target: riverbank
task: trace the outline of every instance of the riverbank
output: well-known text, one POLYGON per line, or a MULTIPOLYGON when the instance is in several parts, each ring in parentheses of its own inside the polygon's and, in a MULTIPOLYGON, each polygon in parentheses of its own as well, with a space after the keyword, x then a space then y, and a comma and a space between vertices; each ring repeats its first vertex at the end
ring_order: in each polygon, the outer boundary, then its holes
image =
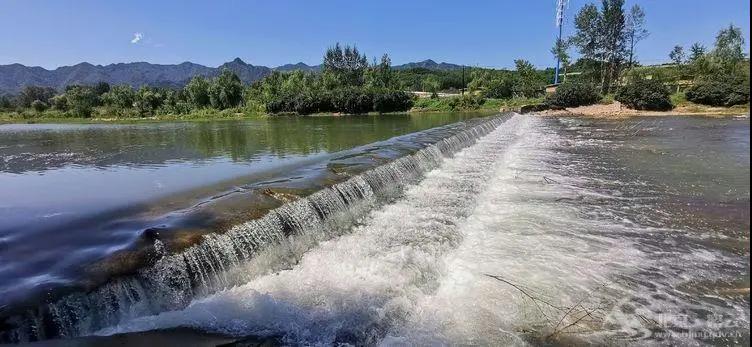
POLYGON ((653 116, 657 117, 666 116, 696 116, 723 117, 745 115, 749 116, 749 104, 730 107, 713 107, 686 102, 679 104, 673 109, 669 111, 651 111, 637 110, 628 108, 617 101, 609 103, 554 110, 546 110, 537 113, 544 116, 581 116, 595 118, 600 118, 619 119, 640 116, 653 116))
POLYGON ((54 123, 90 124, 99 123, 129 123, 175 121, 200 121, 223 120, 258 119, 267 117, 267 114, 253 110, 248 110, 241 108, 218 110, 208 108, 194 111, 186 114, 159 114, 145 117, 133 116, 118 116, 102 111, 96 113, 91 117, 87 118, 81 117, 67 117, 63 112, 53 112, 47 111, 40 113, 27 110, 23 111, 0 112, 0 124, 21 124, 54 123))
MULTIPOLYGON (((129 114, 121 116, 116 115, 103 109, 97 110, 91 118, 74 117, 66 117, 64 113, 52 111, 36 112, 29 110, 0 112, 0 124, 70 123, 74 124, 121 123, 142 123, 172 121, 203 121, 226 120, 261 119, 270 117, 289 116, 284 114, 274 115, 254 109, 238 108, 223 110, 217 110, 208 108, 190 112, 186 114, 161 114, 144 117, 129 114)), ((464 97, 440 98, 419 98, 408 112, 383 113, 383 115, 403 113, 427 115, 451 112, 464 113, 468 112, 493 114, 499 112, 512 111, 524 105, 543 102, 543 98, 486 99, 468 96, 464 97)), ((303 116, 307 117, 337 117, 343 115, 335 113, 319 113, 303 116)), ((363 115, 380 115, 374 111, 363 115)))
MULTIPOLYGON (((52 124, 56 123, 71 124, 93 124, 144 123, 174 121, 199 121, 258 119, 282 116, 241 108, 222 110, 204 109, 185 114, 165 114, 146 117, 127 117, 109 116, 102 112, 92 118, 65 117, 61 114, 46 112, 40 115, 32 112, 0 112, 0 124, 52 124)), ((616 101, 605 99, 601 103, 593 105, 553 110, 546 110, 535 113, 544 116, 578 116, 617 119, 641 116, 697 116, 720 117, 749 115, 749 104, 730 107, 713 107, 693 103, 683 100, 676 103, 676 107, 669 111, 647 111, 630 109, 616 101)), ((407 113, 429 116, 434 113, 459 112, 478 112, 491 114, 501 112, 520 112, 526 105, 543 105, 544 98, 485 99, 468 96, 463 97, 441 98, 419 98, 407 113)), ((338 117, 342 114, 309 114, 304 117, 338 117)), ((373 112, 365 115, 379 115, 373 112)))

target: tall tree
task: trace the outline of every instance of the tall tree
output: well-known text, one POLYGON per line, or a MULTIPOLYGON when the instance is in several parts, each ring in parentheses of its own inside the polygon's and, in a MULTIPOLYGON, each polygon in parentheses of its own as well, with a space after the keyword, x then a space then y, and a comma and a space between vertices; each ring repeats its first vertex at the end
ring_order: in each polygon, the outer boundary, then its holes
POLYGON ((626 17, 624 11, 624 0, 602 0, 600 10, 594 5, 590 4, 586 5, 580 10, 575 18, 575 26, 577 30, 572 41, 578 48, 584 59, 599 62, 602 93, 608 93, 613 82, 619 74, 627 52, 627 34, 626 17))
POLYGON ((209 83, 204 77, 200 76, 194 76, 190 81, 184 88, 189 103, 195 108, 202 108, 208 106, 210 102, 208 90, 209 90, 209 83))
POLYGON ((242 101, 243 97, 243 89, 242 84, 238 76, 226 68, 220 74, 220 75, 213 79, 209 86, 208 91, 209 99, 211 106, 220 110, 239 106, 242 101))
POLYGON ((592 4, 587 4, 579 11, 575 18, 576 34, 572 37, 572 41, 578 48, 580 53, 585 59, 596 60, 600 59, 600 42, 601 38, 600 27, 600 14, 597 7, 592 4))
POLYGON ((681 65, 683 64, 685 60, 685 56, 684 49, 682 46, 676 45, 669 54, 669 58, 671 59, 673 63, 677 65, 681 65))
POLYGON ((602 75, 602 87, 603 93, 609 93, 612 82, 619 74, 620 64, 623 62, 626 51, 625 30, 626 18, 624 12, 624 0, 602 0, 602 23, 601 27, 603 38, 604 59, 605 65, 604 72, 602 75))
POLYGON ((567 51, 569 47, 569 41, 558 38, 554 45, 551 49, 551 52, 562 64, 564 76, 564 81, 566 81, 566 75, 568 66, 570 62, 570 57, 567 51))
POLYGON ((368 69, 365 78, 366 86, 373 88, 383 88, 387 89, 392 88, 393 80, 391 65, 391 60, 387 54, 384 54, 378 62, 374 59, 372 66, 368 69))
POLYGON ((27 86, 17 95, 17 103, 22 107, 30 107, 33 101, 38 100, 49 105, 49 101, 56 93, 55 89, 50 87, 32 86, 27 86))
POLYGON ((365 70, 369 67, 366 55, 360 53, 357 47, 346 45, 343 49, 338 42, 334 47, 328 48, 325 54, 323 62, 323 70, 325 74, 331 74, 345 86, 361 86, 364 82, 363 78, 365 70))
POLYGON ((645 14, 643 9, 638 5, 633 5, 630 10, 626 20, 626 37, 629 47, 628 67, 631 68, 634 62, 635 50, 636 44, 640 41, 646 38, 649 34, 648 30, 645 27, 645 14))
POLYGON ((694 43, 690 48, 690 50, 689 61, 693 63, 695 62, 703 56, 705 55, 706 49, 702 44, 698 43, 694 43))
POLYGON ((516 96, 527 97, 536 97, 542 92, 545 81, 537 72, 534 66, 529 61, 521 59, 514 60, 517 72, 513 89, 516 96))
POLYGON ((733 70, 737 63, 743 60, 745 56, 743 49, 744 45, 744 38, 740 28, 733 25, 730 25, 729 27, 720 31, 716 37, 715 47, 712 53, 714 57, 718 61, 725 71, 729 72, 733 70))

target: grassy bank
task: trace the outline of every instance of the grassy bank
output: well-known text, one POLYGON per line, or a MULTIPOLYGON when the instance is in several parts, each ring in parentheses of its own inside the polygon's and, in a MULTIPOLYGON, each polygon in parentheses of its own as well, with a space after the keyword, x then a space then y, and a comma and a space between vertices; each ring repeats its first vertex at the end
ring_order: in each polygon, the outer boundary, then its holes
POLYGON ((111 112, 103 108, 94 111, 92 116, 87 118, 70 116, 66 113, 52 110, 47 110, 43 112, 38 112, 28 109, 20 112, 16 111, 0 111, 0 124, 19 123, 119 123, 146 122, 171 121, 199 121, 233 119, 255 119, 267 117, 266 114, 257 110, 251 110, 243 108, 235 108, 222 110, 218 110, 210 108, 195 110, 188 113, 180 114, 160 114, 144 117, 139 116, 136 114, 111 112))
POLYGON ((483 98, 468 95, 468 96, 447 97, 437 98, 420 98, 416 100, 413 107, 410 111, 413 113, 424 112, 428 113, 435 112, 476 111, 487 112, 509 111, 517 109, 524 105, 543 103, 544 98, 517 98, 503 99, 483 98))
MULTIPOLYGON (((261 119, 267 117, 274 117, 257 108, 235 108, 220 110, 209 108, 195 110, 182 114, 158 114, 142 118, 133 112, 114 112, 110 109, 102 107, 95 109, 90 118, 72 117, 63 112, 52 110, 40 112, 29 109, 21 111, 0 111, 0 124, 19 123, 121 123, 175 121, 200 121, 242 119, 261 119)), ((595 117, 625 117, 645 115, 652 116, 690 115, 729 116, 749 113, 749 104, 729 107, 716 107, 698 104, 688 101, 683 93, 675 93, 670 97, 675 109, 668 111, 642 111, 629 109, 615 101, 613 95, 605 95, 598 104, 594 105, 544 112, 548 115, 579 115, 595 117)), ((522 106, 540 104, 546 100, 542 97, 536 98, 485 99, 475 96, 454 97, 418 98, 409 113, 422 114, 453 112, 485 112, 489 113, 509 111, 518 111, 522 106)), ((325 116, 330 114, 316 114, 315 116, 325 116)))

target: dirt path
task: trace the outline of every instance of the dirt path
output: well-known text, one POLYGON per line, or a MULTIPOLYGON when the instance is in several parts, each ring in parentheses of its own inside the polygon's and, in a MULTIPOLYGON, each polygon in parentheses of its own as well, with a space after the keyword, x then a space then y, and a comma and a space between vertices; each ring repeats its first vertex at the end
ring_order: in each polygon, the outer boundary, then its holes
POLYGON ((744 115, 749 116, 749 107, 710 107, 694 105, 686 106, 678 106, 670 111, 646 111, 636 110, 628 108, 617 101, 610 104, 600 104, 570 108, 562 110, 548 110, 539 112, 540 115, 549 116, 582 116, 600 118, 625 118, 637 116, 666 116, 689 115, 717 116, 719 117, 744 115))

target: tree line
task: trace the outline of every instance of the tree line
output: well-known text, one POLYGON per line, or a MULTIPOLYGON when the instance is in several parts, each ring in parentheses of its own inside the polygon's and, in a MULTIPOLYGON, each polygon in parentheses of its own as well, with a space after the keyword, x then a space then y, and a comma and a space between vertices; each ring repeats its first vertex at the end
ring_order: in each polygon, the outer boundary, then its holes
MULTIPOLYGON (((334 113, 355 114, 374 112, 403 112, 414 106, 418 109, 431 109, 433 101, 415 98, 409 91, 429 92, 432 99, 438 99, 438 92, 458 93, 467 91, 465 96, 442 102, 451 110, 478 108, 487 99, 527 99, 543 97, 545 86, 553 80, 554 69, 537 69, 528 60, 518 59, 511 70, 468 67, 461 70, 393 69, 388 54, 371 60, 356 47, 337 43, 325 51, 321 72, 275 72, 245 87, 235 74, 227 70, 212 78, 196 76, 182 88, 173 89, 144 86, 136 89, 126 85, 110 86, 105 83, 67 86, 63 91, 28 85, 17 97, 0 96, 0 110, 30 110, 37 115, 50 114, 90 117, 95 111, 98 115, 120 117, 141 117, 164 114, 181 115, 203 112, 290 114, 334 113)), ((664 109, 674 107, 670 98, 680 97, 700 104, 730 106, 749 102, 749 60, 744 52, 744 38, 739 28, 732 25, 719 31, 712 49, 695 42, 686 53, 684 47, 677 45, 667 54, 673 64, 654 66, 640 66, 636 47, 648 36, 645 11, 637 4, 626 10, 624 0, 601 0, 599 4, 586 4, 574 17, 575 33, 569 37, 557 40, 550 52, 563 63, 564 83, 557 94, 549 96, 547 102, 555 106, 575 106, 597 102, 605 95, 613 95, 615 99, 631 107, 649 109, 664 109), (569 53, 573 47, 580 57, 573 63, 569 53)))
POLYGON ((59 91, 49 87, 27 86, 16 97, 0 96, 0 110, 30 111, 32 115, 65 116, 88 118, 95 114, 110 117, 147 117, 157 115, 182 115, 207 110, 249 113, 292 114, 335 113, 356 114, 372 112, 401 112, 409 110, 416 100, 411 91, 430 92, 435 99, 440 91, 452 93, 468 92, 475 95, 451 104, 461 108, 477 108, 481 103, 478 98, 506 99, 516 97, 540 97, 543 93, 543 87, 552 76, 552 69, 539 70, 526 60, 515 60, 515 70, 500 70, 471 67, 461 70, 431 70, 424 68, 393 70, 389 56, 385 54, 371 61, 355 47, 337 43, 325 51, 321 72, 306 72, 302 71, 282 72, 276 71, 246 87, 232 71, 225 70, 213 78, 198 76, 193 78, 182 88, 165 88, 146 86, 136 88, 126 85, 111 86, 103 81, 94 85, 70 85, 59 91))

